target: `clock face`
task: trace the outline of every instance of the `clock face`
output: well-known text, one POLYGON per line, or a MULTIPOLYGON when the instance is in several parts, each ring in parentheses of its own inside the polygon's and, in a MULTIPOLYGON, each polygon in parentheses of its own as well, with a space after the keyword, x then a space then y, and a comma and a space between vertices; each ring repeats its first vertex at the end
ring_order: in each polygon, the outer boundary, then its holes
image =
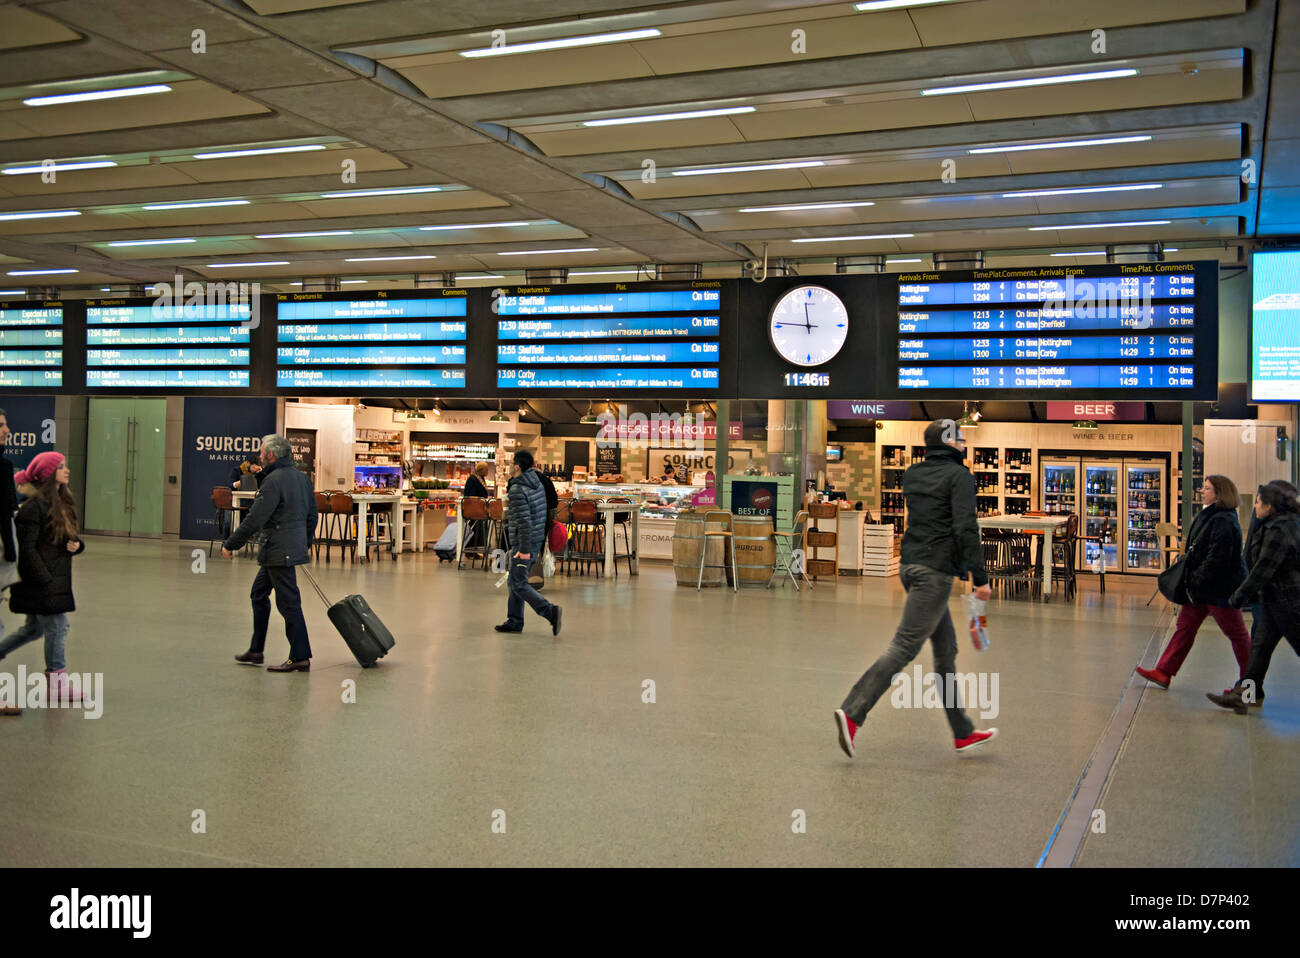
POLYGON ((789 362, 802 367, 815 367, 828 362, 842 349, 847 337, 849 319, 845 305, 833 292, 821 286, 803 285, 792 288, 782 295, 772 310, 769 320, 769 336, 775 350, 789 362))

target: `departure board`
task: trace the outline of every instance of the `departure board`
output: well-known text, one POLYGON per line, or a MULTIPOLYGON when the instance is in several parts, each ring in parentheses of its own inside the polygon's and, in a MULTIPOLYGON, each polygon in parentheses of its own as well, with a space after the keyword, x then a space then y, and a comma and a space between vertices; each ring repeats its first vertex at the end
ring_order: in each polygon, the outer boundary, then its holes
POLYGON ((250 386, 250 333, 255 321, 249 303, 139 301, 123 300, 87 300, 86 310, 85 386, 98 389, 243 390, 250 386))
POLYGON ((906 274, 898 276, 897 317, 886 349, 893 366, 897 396, 957 391, 965 398, 1025 398, 1028 391, 1049 390, 1190 399, 1217 392, 1217 263, 1177 264, 1154 263, 1087 267, 1056 267, 906 274))
POLYGON ((335 294, 278 295, 276 322, 276 389, 325 389, 457 390, 466 388, 468 301, 466 290, 442 289, 436 293, 392 294, 381 292, 358 297, 335 294))
POLYGON ((21 389, 57 389, 63 385, 63 331, 64 309, 61 301, 0 302, 0 386, 21 389))
POLYGON ((722 299, 721 283, 703 282, 680 288, 665 288, 664 284, 620 284, 589 293, 549 287, 521 287, 496 290, 493 294, 493 310, 497 315, 497 387, 506 392, 535 390, 604 392, 633 390, 649 394, 682 390, 698 396, 715 395, 719 388, 722 299))

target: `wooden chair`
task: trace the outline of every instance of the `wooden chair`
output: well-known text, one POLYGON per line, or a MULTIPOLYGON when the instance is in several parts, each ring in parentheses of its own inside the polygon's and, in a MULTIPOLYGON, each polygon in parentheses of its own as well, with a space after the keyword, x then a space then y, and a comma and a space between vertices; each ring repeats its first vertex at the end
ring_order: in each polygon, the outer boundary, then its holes
MULTIPOLYGON (((626 558, 630 576, 632 572, 632 564, 635 552, 630 543, 630 533, 631 511, 614 513, 612 529, 614 558, 613 567, 617 578, 617 565, 619 558, 626 558), (617 548, 617 532, 622 529, 625 547, 624 551, 620 553, 617 548)), ((634 500, 625 496, 609 497, 605 502, 620 504, 625 503, 634 505, 634 500)))
POLYGON ((584 574, 595 562, 599 574, 603 575, 604 555, 603 522, 599 512, 596 508, 596 501, 591 499, 573 499, 570 505, 571 537, 567 554, 571 561, 568 570, 571 574, 573 564, 580 564, 581 570, 584 574))
POLYGON ((774 530, 776 546, 776 560, 772 576, 769 580, 768 588, 772 587, 773 582, 783 572, 790 577, 795 586, 796 592, 800 590, 799 578, 803 578, 811 590, 813 583, 804 573, 802 565, 796 574, 794 567, 794 554, 797 547, 802 557, 806 552, 806 534, 810 516, 806 510, 800 510, 793 518, 792 526, 789 532, 774 530))
POLYGON ((233 503, 232 488, 225 486, 217 486, 212 489, 211 496, 212 503, 215 510, 214 533, 209 542, 209 557, 212 553, 213 542, 219 537, 223 542, 227 536, 225 532, 225 525, 226 517, 236 511, 233 503))
MULTIPOLYGON (((498 549, 509 551, 510 545, 504 521, 504 500, 494 498, 487 501, 489 523, 487 527, 487 549, 489 553, 498 549)), ((485 568, 490 566, 485 564, 485 568)))
POLYGON ((1078 551, 1078 539, 1079 517, 1077 513, 1069 513, 1066 524, 1061 528, 1060 534, 1053 539, 1052 556, 1053 580, 1062 584, 1064 598, 1071 601, 1077 593, 1077 585, 1075 561, 1078 551))
MULTIPOLYGON (((350 494, 338 492, 329 494, 329 505, 331 514, 336 524, 335 528, 338 533, 341 556, 350 550, 352 562, 356 559, 356 550, 354 517, 357 512, 357 505, 350 494)), ((328 560, 328 545, 327 547, 327 562, 328 560)))
POLYGON ((460 501, 459 516, 463 525, 461 554, 458 558, 458 570, 463 569, 466 555, 471 556, 471 568, 475 558, 482 558, 485 568, 489 568, 487 559, 489 547, 488 530, 491 522, 487 500, 479 497, 462 497, 460 501))
POLYGON ((704 541, 701 548, 699 572, 697 583, 697 593, 702 587, 702 578, 708 552, 708 543, 711 538, 721 538, 724 543, 724 563, 720 566, 708 564, 709 568, 731 569, 733 573, 733 590, 738 592, 739 576, 736 571, 733 517, 729 511, 707 511, 705 515, 704 541), (716 522, 724 527, 721 529, 709 530, 708 526, 710 522, 716 522), (726 563, 725 558, 728 545, 730 553, 730 567, 726 563))
POLYGON ((317 529, 314 538, 314 557, 319 559, 322 542, 326 544, 326 562, 329 558, 329 549, 334 540, 332 534, 332 524, 334 517, 329 504, 329 496, 323 492, 318 491, 314 493, 318 514, 317 529))
POLYGON ((572 520, 571 513, 572 498, 561 495, 555 513, 555 521, 564 527, 566 534, 564 550, 555 556, 557 575, 561 570, 566 570, 569 557, 569 546, 572 520))

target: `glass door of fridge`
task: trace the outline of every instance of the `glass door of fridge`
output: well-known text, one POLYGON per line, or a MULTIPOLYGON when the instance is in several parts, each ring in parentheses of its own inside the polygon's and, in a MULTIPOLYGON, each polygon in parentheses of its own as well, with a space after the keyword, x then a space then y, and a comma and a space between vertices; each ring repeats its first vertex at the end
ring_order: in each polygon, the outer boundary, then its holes
POLYGON ((1129 461, 1125 463, 1126 529, 1125 547, 1128 573, 1155 575, 1164 569, 1163 545, 1155 529, 1164 519, 1164 467, 1161 462, 1153 461, 1129 461))
POLYGON ((1042 479, 1040 484, 1042 511, 1052 514, 1065 514, 1078 511, 1078 494, 1080 465, 1079 461, 1055 460, 1049 458, 1041 461, 1042 479))
POLYGON ((1121 464, 1085 463, 1083 467, 1084 488, 1083 493, 1084 514, 1081 520, 1085 538, 1097 541, 1084 541, 1084 568, 1091 569, 1099 568, 1098 557, 1104 554, 1105 571, 1122 572, 1120 545, 1121 521, 1121 464))

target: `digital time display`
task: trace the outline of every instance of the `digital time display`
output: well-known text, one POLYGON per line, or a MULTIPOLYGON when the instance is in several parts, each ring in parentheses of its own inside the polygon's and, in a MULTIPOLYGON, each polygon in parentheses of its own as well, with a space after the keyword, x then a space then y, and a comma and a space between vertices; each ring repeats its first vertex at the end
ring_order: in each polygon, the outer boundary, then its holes
POLYGON ((826 373, 817 373, 813 372, 801 373, 790 372, 784 375, 783 384, 788 387, 830 387, 830 375, 826 373))
POLYGON ((85 386, 109 389, 243 390, 250 386, 252 306, 245 302, 189 302, 174 305, 158 299, 147 303, 128 300, 87 300, 86 313, 85 386))

